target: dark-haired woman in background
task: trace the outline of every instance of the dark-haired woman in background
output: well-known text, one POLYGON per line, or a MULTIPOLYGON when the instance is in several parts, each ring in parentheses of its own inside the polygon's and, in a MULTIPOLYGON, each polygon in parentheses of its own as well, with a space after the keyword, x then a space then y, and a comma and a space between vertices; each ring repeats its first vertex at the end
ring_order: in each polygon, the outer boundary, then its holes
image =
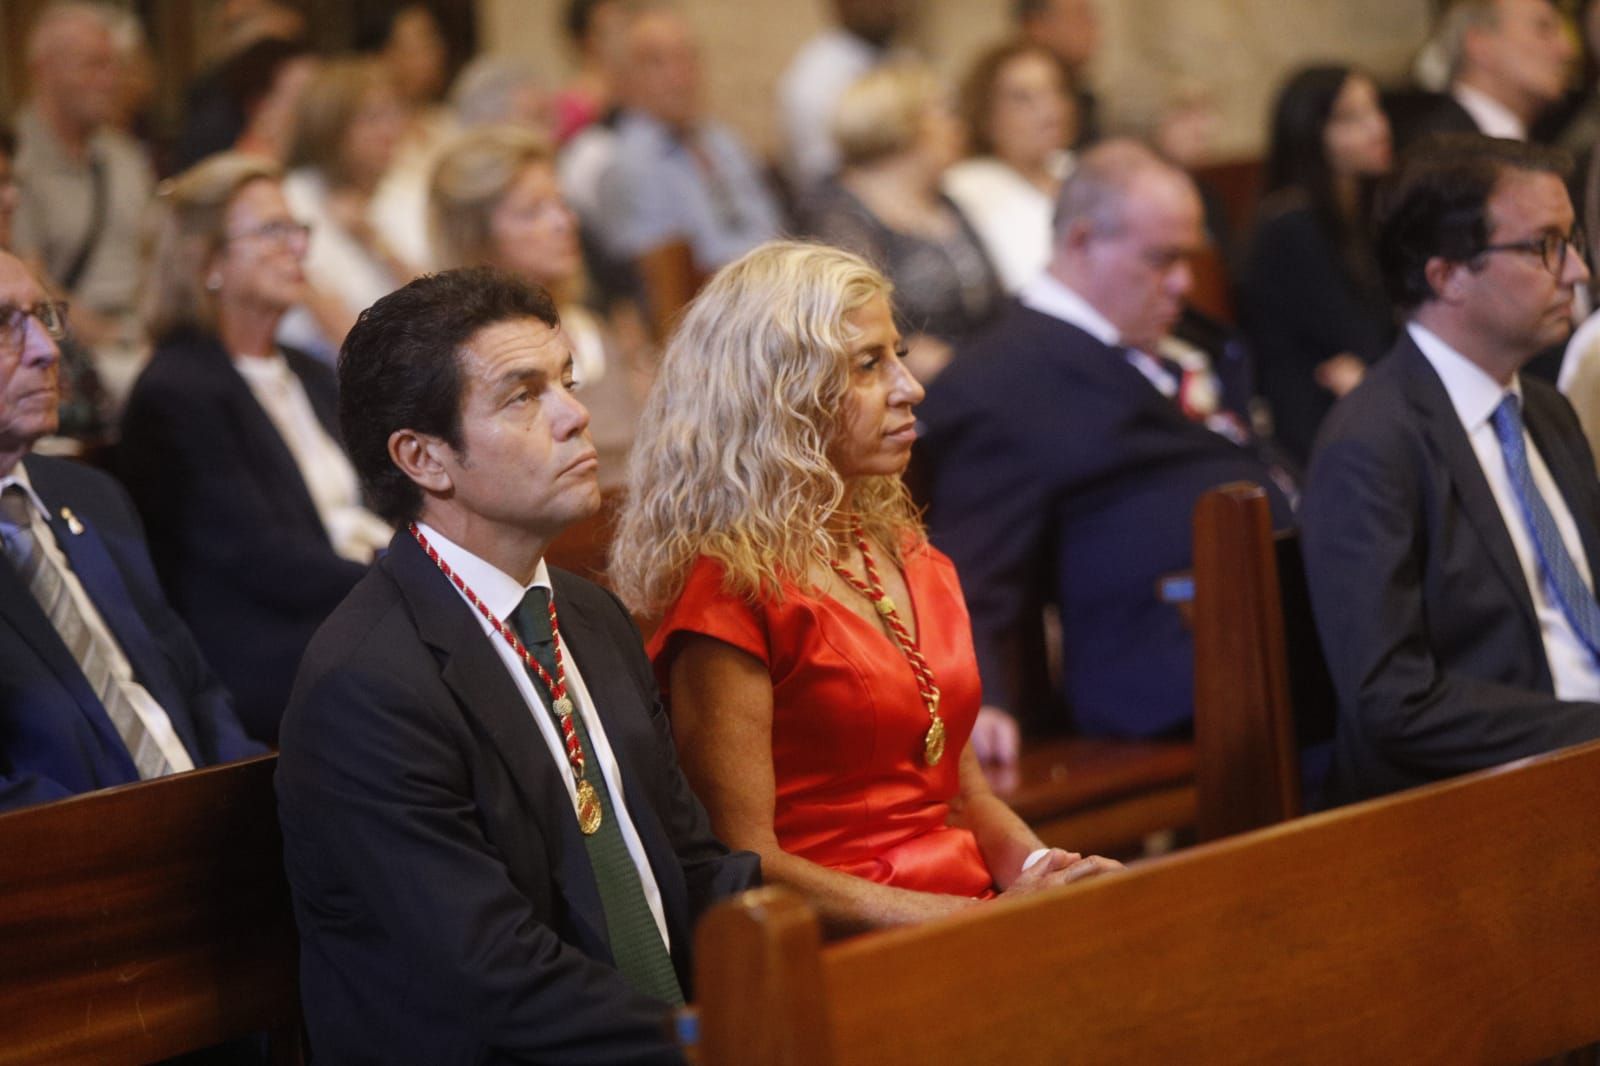
POLYGON ((1373 183, 1391 164, 1390 130, 1372 80, 1346 66, 1312 66, 1294 74, 1280 90, 1274 108, 1265 197, 1245 269, 1243 290, 1244 326, 1255 350, 1260 388, 1272 409, 1277 439, 1294 458, 1305 463, 1320 422, 1335 401, 1358 383, 1367 365, 1383 354, 1393 337, 1392 319, 1382 292, 1368 227, 1368 207, 1373 183))

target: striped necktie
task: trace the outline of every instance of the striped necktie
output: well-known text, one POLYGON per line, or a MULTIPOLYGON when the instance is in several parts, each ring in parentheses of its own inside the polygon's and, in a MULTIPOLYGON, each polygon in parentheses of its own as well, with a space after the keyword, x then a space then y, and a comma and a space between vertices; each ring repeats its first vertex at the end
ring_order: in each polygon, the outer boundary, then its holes
POLYGON ((14 483, 0 492, 0 533, 4 539, 4 553, 68 649, 131 755, 140 777, 148 780, 174 771, 133 706, 114 671, 115 649, 109 646, 109 635, 88 623, 71 592, 59 564, 37 539, 33 525, 33 506, 25 489, 14 483))
MULTIPOLYGON (((645 897, 639 873, 623 837, 615 805, 588 734, 581 707, 571 714, 582 750, 587 758, 586 777, 595 789, 604 812, 599 829, 583 838, 599 889, 611 948, 619 971, 639 990, 674 1005, 683 1005, 684 998, 668 952, 645 897)), ((549 618, 549 591, 537 585, 528 590, 511 621, 522 643, 552 678, 557 676, 553 633, 549 618)), ((547 708, 553 707, 552 696, 536 672, 528 671, 547 708)), ((569 772, 563 759, 563 773, 569 772)))
POLYGON ((1515 393, 1508 393, 1493 413, 1492 422, 1502 448, 1510 481, 1544 573, 1548 579, 1557 603, 1576 634, 1593 656, 1600 656, 1600 605, 1584 580, 1567 549, 1554 518, 1534 481, 1526 451, 1518 399, 1515 393))

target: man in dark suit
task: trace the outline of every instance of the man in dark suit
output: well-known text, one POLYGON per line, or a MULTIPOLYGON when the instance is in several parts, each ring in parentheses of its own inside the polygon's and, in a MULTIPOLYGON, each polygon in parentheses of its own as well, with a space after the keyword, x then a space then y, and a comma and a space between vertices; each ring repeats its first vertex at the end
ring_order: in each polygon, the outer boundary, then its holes
POLYGON ((1576 53, 1559 14, 1551 0, 1454 0, 1443 16, 1438 35, 1443 60, 1449 65, 1450 84, 1447 93, 1409 92, 1393 94, 1386 101, 1398 146, 1404 149, 1430 134, 1479 132, 1489 136, 1526 141, 1535 119, 1562 99, 1567 87, 1567 69, 1576 53))
POLYGON ((545 548, 564 527, 593 513, 599 502, 587 413, 572 392, 572 358, 549 297, 489 271, 454 271, 417 280, 368 308, 344 344, 340 365, 341 423, 351 458, 378 510, 400 528, 389 550, 317 633, 302 665, 282 728, 278 790, 288 869, 301 936, 304 1003, 313 1052, 319 1062, 678 1062, 668 1028, 671 1007, 689 992, 692 921, 714 900, 752 884, 757 859, 719 845, 682 775, 637 631, 613 595, 542 562, 545 548))
POLYGON ((1060 194, 1052 262, 993 330, 963 348, 918 409, 926 430, 920 446, 932 472, 930 523, 933 540, 955 560, 968 599, 987 707, 1035 717, 1040 708, 1025 705, 1020 675, 1042 662, 1036 633, 1043 599, 1060 608, 1062 695, 1076 728, 1089 734, 1146 737, 1183 732, 1192 718, 1192 643, 1177 608, 1160 600, 1159 579, 1190 566, 1190 514, 1199 495, 1220 483, 1247 479, 1269 485, 1278 521, 1288 522, 1289 508, 1238 417, 1220 408, 1204 412, 1206 385, 1172 357, 1170 335, 1192 280, 1187 258, 1204 242, 1200 199, 1187 176, 1133 142, 1107 142, 1085 153, 1060 194))
POLYGON ((1439 140, 1407 162, 1387 200, 1378 247, 1388 290, 1409 321, 1396 346, 1332 412, 1319 437, 1301 510, 1304 556, 1315 618, 1340 701, 1330 800, 1367 798, 1600 736, 1600 612, 1592 590, 1600 553, 1600 490, 1590 452, 1571 407, 1555 390, 1519 371, 1534 353, 1568 335, 1573 288, 1588 278, 1559 152, 1471 135, 1439 140))
POLYGON ((16 258, 0 252, 0 527, 5 559, 0 565, 0 811, 263 752, 244 736, 227 696, 160 592, 135 512, 121 488, 103 474, 75 463, 30 456, 32 445, 56 428, 58 347, 64 321, 42 288, 16 258))

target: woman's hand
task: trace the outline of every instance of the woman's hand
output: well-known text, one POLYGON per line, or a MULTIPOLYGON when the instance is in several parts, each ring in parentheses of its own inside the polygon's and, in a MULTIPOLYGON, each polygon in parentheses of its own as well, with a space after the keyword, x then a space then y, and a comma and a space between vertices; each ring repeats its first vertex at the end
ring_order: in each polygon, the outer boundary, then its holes
POLYGON ((1363 378, 1367 365, 1357 356, 1348 352, 1342 352, 1318 364, 1314 372, 1314 378, 1317 384, 1337 397, 1342 397, 1355 388, 1363 378))
POLYGON ((1099 856, 1085 856, 1058 848, 1052 848, 1044 856, 1022 871, 1001 895, 1008 897, 1024 895, 1041 889, 1069 883, 1124 868, 1120 862, 1099 856))

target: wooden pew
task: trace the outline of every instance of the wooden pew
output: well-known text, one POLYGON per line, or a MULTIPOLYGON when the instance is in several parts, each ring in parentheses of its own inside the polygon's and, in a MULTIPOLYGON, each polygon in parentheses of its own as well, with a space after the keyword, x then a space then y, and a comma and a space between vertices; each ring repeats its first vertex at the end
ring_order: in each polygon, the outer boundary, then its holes
POLYGON ((274 1063, 299 1063, 301 1046, 297 975, 297 939, 283 867, 272 779, 276 756, 98 792, 0 816, 0 1065, 41 1063, 107 1066, 150 1062, 265 1030, 271 1032, 274 1063))
POLYGON ((1171 830, 1184 830, 1194 825, 1197 806, 1194 746, 1181 742, 1138 742, 1067 736, 1027 741, 1014 775, 988 771, 994 790, 1050 845, 1087 853, 1136 854, 1151 835, 1171 830))
POLYGON ((1337 701, 1315 629, 1296 535, 1274 533, 1267 495, 1259 485, 1234 482, 1206 493, 1194 511, 1195 746, 1198 798, 1197 833, 1204 841, 1298 817, 1302 812, 1301 749, 1332 737, 1337 701))
POLYGON ((1525 1063, 1600 1039, 1600 999, 1592 991, 1600 949, 1600 848, 1600 742, 1179 852, 1113 875, 1017 900, 980 905, 945 921, 820 947, 813 912, 785 889, 767 888, 721 904, 697 931, 700 1059, 707 1066, 888 1066, 935 1063, 1303 1063, 1525 1063))

